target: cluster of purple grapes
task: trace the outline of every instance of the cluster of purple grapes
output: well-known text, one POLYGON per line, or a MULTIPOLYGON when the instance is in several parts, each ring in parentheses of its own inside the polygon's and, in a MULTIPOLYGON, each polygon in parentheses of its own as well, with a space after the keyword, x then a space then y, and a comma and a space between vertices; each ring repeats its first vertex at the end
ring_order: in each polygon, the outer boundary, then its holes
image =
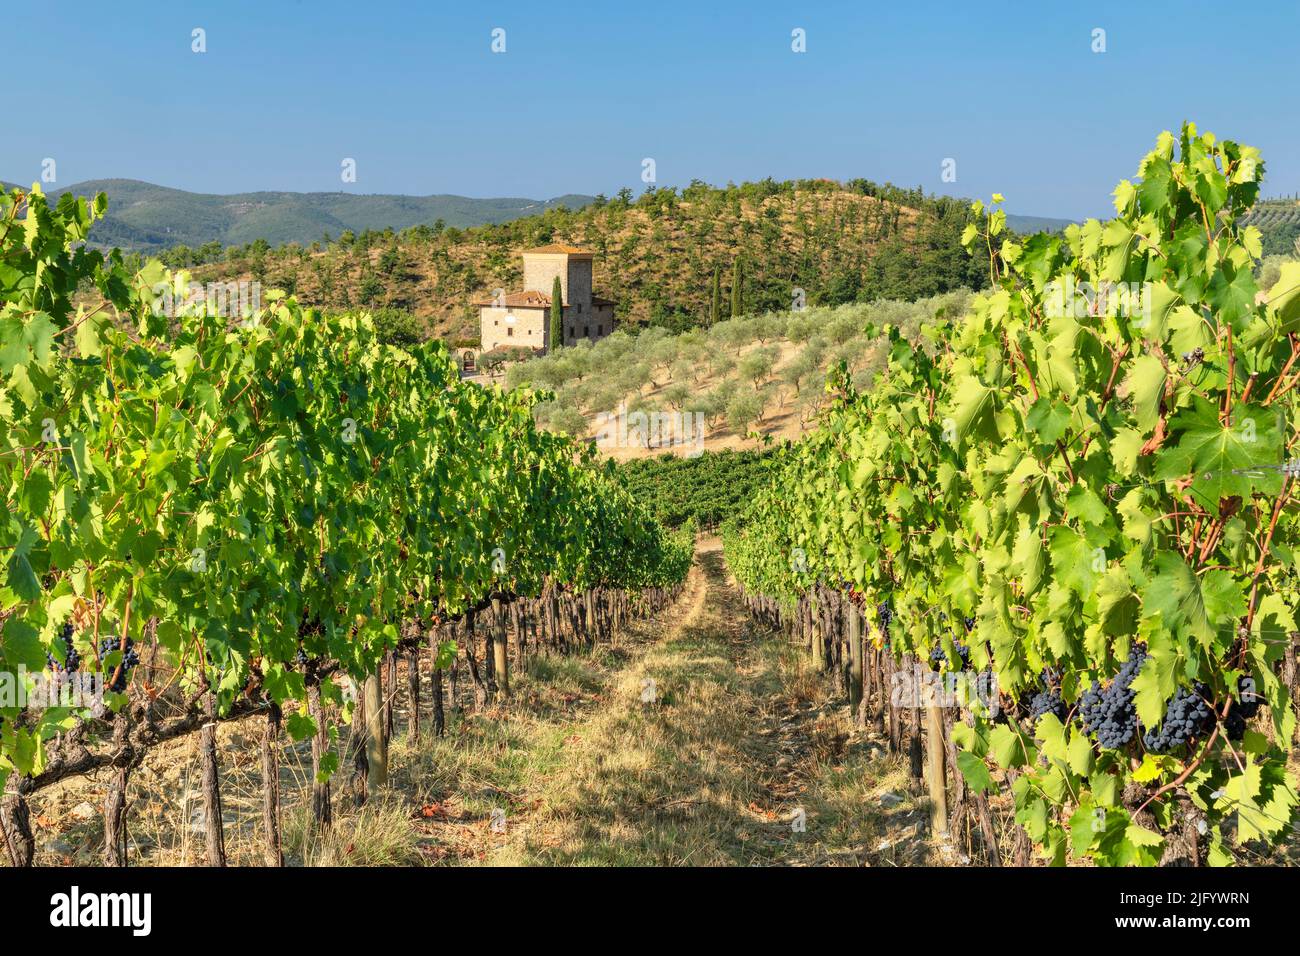
POLYGON ((1064 724, 1068 714, 1068 707, 1062 695, 1059 672, 1051 668, 1046 668, 1040 674, 1039 681, 1042 688, 1031 698, 1029 706, 1031 720, 1036 721, 1045 714, 1051 713, 1064 724))
POLYGON ((893 612, 888 600, 879 603, 877 607, 877 614, 880 631, 886 635, 888 632, 889 626, 894 617, 893 612))
POLYGON ((99 652, 102 661, 111 652, 122 650, 122 658, 120 667, 105 668, 107 678, 116 674, 108 688, 111 692, 120 693, 125 692, 131 671, 140 661, 132 639, 128 635, 124 649, 118 638, 110 636, 102 639, 99 645, 99 652))
POLYGON ((1229 710, 1224 722, 1228 738, 1235 741, 1243 739, 1246 728, 1246 722, 1258 713, 1260 702, 1254 691, 1254 685, 1245 678, 1240 678, 1238 684, 1238 699, 1234 699, 1230 705, 1229 710))
POLYGON ((47 652, 47 663, 52 671, 70 673, 76 671, 80 664, 80 656, 74 645, 74 625, 69 621, 63 625, 60 636, 64 646, 63 661, 59 661, 52 652, 47 652))
POLYGON ((1205 684, 1198 682, 1191 688, 1179 688, 1167 704, 1164 717, 1157 730, 1148 730, 1143 737, 1144 745, 1148 751, 1159 754, 1169 753, 1187 744, 1192 738, 1200 736, 1214 724, 1214 713, 1208 699, 1209 689, 1205 684))
MULTIPOLYGON (((1154 729, 1142 729, 1135 708, 1135 693, 1130 686, 1148 656, 1144 645, 1136 644, 1114 680, 1107 686, 1095 681, 1080 699, 1079 708, 1085 731, 1093 735, 1102 748, 1117 749, 1125 747, 1140 734, 1145 750, 1157 754, 1170 753, 1207 734, 1215 724, 1216 716, 1209 686, 1199 681, 1189 688, 1178 688, 1168 702, 1161 723, 1154 729)), ((1238 698, 1234 698, 1224 721, 1224 728, 1229 739, 1240 740, 1244 734, 1247 721, 1258 713, 1260 701, 1253 692, 1253 684, 1245 677, 1238 682, 1238 698)), ((1035 718, 1040 714, 1039 707, 1050 707, 1054 702, 1040 693, 1030 706, 1035 718)))
POLYGON ((1148 656, 1145 644, 1135 643, 1115 679, 1105 688, 1099 681, 1093 683, 1080 699, 1080 712, 1083 718, 1085 731, 1093 735, 1103 748, 1118 749, 1127 745, 1139 732, 1139 723, 1134 704, 1135 695, 1130 686, 1148 656))
MULTIPOLYGON (((969 647, 959 642, 954 642, 954 647, 961 663, 960 671, 970 669, 969 647)), ((930 656, 931 663, 937 667, 948 663, 948 656, 942 644, 937 644, 932 650, 930 656)))

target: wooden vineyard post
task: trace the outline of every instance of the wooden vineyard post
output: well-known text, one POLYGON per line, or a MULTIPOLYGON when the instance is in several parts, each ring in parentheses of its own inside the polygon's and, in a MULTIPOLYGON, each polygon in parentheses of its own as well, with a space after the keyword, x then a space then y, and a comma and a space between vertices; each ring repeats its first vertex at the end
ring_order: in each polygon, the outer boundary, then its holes
POLYGON ((857 723, 861 723, 861 715, 864 710, 863 695, 863 655, 861 617, 857 607, 852 601, 845 599, 848 622, 849 659, 848 670, 848 686, 851 711, 857 723))
POLYGON ((435 736, 440 737, 445 734, 445 717, 443 695, 443 677, 442 670, 438 665, 442 632, 441 627, 436 626, 430 630, 429 639, 432 658, 432 684, 433 730, 435 736))
POLYGON ((368 766, 367 788, 372 792, 386 785, 388 780, 387 759, 387 750, 385 736, 386 723, 383 702, 383 691, 380 672, 383 668, 382 662, 380 668, 366 677, 364 688, 364 702, 366 718, 366 755, 368 766))
POLYGON ((220 783, 217 756, 217 728, 214 693, 207 688, 204 695, 204 711, 205 721, 200 732, 200 745, 207 865, 211 867, 226 867, 220 783))
POLYGON ((909 786, 913 792, 919 792, 924 784, 924 755, 922 737, 922 710, 915 698, 909 704, 908 730, 909 778, 909 786))
POLYGON ((973 851, 969 822, 970 814, 968 789, 956 761, 956 745, 951 732, 954 719, 951 711, 945 710, 942 716, 944 747, 944 754, 947 762, 946 771, 951 774, 953 799, 949 817, 950 827, 955 841, 964 848, 968 855, 973 851))
POLYGON ((894 678, 897 673, 892 655, 888 655, 886 659, 886 687, 883 706, 887 709, 889 746, 890 752, 901 753, 903 740, 902 727, 902 710, 895 698, 894 678))
POLYGON ((263 813, 264 860, 266 865, 272 867, 284 866, 279 819, 279 778, 278 751, 280 743, 281 709, 274 701, 269 701, 262 741, 263 813))
POLYGON ((456 652, 452 657, 450 665, 449 682, 449 689, 450 703, 453 714, 459 717, 462 712, 459 685, 460 661, 460 646, 463 642, 463 627, 459 622, 453 621, 448 626, 449 635, 455 640, 457 645, 456 652))
MULTIPOLYGON (((857 726, 864 729, 868 726, 868 716, 873 707, 872 702, 877 689, 875 685, 874 654, 866 639, 865 635, 859 634, 859 641, 861 652, 863 672, 862 683, 862 700, 857 715, 857 726)), ((859 627, 862 630, 860 622, 859 627)))
POLYGON ((805 609, 805 620, 809 643, 810 661, 814 668, 820 667, 822 659, 822 649, 818 646, 821 642, 820 627, 813 609, 811 597, 808 597, 805 609))
POLYGON ((324 758, 329 748, 329 739, 324 717, 320 679, 313 662, 309 664, 306 680, 309 713, 315 724, 316 731, 312 739, 312 796, 313 818, 320 829, 328 828, 332 822, 330 784, 328 778, 322 779, 322 767, 324 758))
POLYGON ((488 699, 488 687, 479 671, 476 656, 476 644, 477 638, 475 624, 475 611, 471 608, 465 612, 462 629, 463 641, 467 665, 470 674, 476 711, 485 709, 488 699))
POLYGON ((386 744, 394 733, 397 685, 397 656, 395 650, 389 649, 383 657, 383 680, 381 686, 381 697, 383 702, 384 728, 384 740, 386 744))
POLYGON ((510 607, 511 622, 513 627, 515 658, 517 667, 523 668, 527 642, 526 628, 527 614, 527 600, 520 598, 511 602, 510 607))
MULTIPOLYGON (((420 713, 421 693, 420 670, 420 651, 418 643, 415 648, 407 652, 408 737, 412 743, 418 743, 420 738, 420 713)), ((420 628, 418 622, 414 630, 414 634, 419 634, 420 628)))
MULTIPOLYGON (((1295 632, 1288 634, 1283 660, 1283 683, 1287 690, 1287 700, 1294 704, 1297 699, 1297 692, 1300 687, 1300 668, 1297 664, 1297 640, 1300 636, 1295 632)), ((1296 731, 1292 734, 1292 741, 1300 740, 1300 723, 1298 723, 1296 731)))
POLYGON ((928 784, 931 801, 931 813, 932 833, 946 839, 949 833, 947 808, 945 767, 943 713, 939 700, 935 699, 937 688, 932 688, 926 704, 926 746, 928 770, 928 784))
POLYGON ((367 721, 367 703, 365 698, 363 681, 360 695, 357 694, 358 686, 348 677, 355 698, 352 709, 352 719, 346 755, 351 768, 351 775, 346 787, 346 792, 350 793, 354 806, 361 808, 368 798, 368 782, 369 774, 368 749, 369 731, 367 721))
POLYGON ((885 676, 885 666, 884 661, 886 652, 882 649, 873 649, 872 653, 873 681, 877 695, 877 701, 874 707, 874 716, 875 730, 882 735, 885 731, 885 715, 890 693, 889 683, 885 676))
POLYGON ((826 673, 834 675, 834 658, 836 647, 836 636, 834 622, 834 612, 829 591, 823 591, 819 599, 819 648, 821 655, 821 670, 826 673))
POLYGON ((492 597, 493 615, 492 640, 493 677, 496 688, 504 700, 510 696, 506 613, 505 608, 499 597, 492 597))

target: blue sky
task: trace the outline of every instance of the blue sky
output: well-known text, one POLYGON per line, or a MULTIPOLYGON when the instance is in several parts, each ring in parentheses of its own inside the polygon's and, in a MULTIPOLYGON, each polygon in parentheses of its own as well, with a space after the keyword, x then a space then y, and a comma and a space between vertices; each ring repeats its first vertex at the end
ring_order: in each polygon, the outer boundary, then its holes
POLYGON ((1242 7, 1192 0, 1140 3, 986 2, 677 3, 336 2, 332 0, 47 2, 37 8, 5 55, 7 90, 34 104, 6 122, 0 145, 0 179, 30 183, 54 157, 59 185, 102 177, 128 177, 206 193, 275 189, 534 197, 642 189, 642 159, 653 157, 660 186, 796 177, 865 178, 971 197, 1005 192, 1011 212, 1074 217, 1105 214, 1113 184, 1130 174, 1159 131, 1189 118, 1218 135, 1259 146, 1267 162, 1269 195, 1300 191, 1300 133, 1294 39, 1300 32, 1300 3, 1265 0, 1242 7), (357 160, 357 183, 340 182, 340 161, 357 160), (191 52, 193 29, 206 30, 207 53, 191 52), (806 30, 806 54, 790 50, 794 28, 806 30), (491 52, 493 28, 505 29, 506 53, 491 52), (1093 29, 1106 30, 1106 53, 1091 52, 1093 29), (946 158, 956 159, 957 182, 940 180, 946 158))

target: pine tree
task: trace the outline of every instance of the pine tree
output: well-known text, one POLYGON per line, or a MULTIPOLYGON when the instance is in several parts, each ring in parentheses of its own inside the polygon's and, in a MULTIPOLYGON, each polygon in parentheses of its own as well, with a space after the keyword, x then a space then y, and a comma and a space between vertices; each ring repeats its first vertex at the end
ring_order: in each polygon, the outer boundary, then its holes
POLYGON ((551 297, 550 318, 550 334, 548 351, 552 352, 560 348, 563 342, 563 334, 562 330, 563 320, 563 292, 560 278, 556 276, 553 282, 551 297))
POLYGON ((739 255, 734 262, 731 293, 731 317, 736 318, 742 315, 743 288, 743 268, 739 255))
POLYGON ((711 310, 709 317, 709 326, 712 326, 720 320, 722 304, 719 267, 715 265, 712 278, 711 310))

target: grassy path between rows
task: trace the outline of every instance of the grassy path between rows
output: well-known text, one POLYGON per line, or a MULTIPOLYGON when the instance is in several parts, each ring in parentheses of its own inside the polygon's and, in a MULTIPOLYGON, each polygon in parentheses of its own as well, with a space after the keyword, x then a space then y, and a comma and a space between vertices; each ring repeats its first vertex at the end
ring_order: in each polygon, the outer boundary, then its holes
POLYGON ((882 744, 853 730, 842 707, 826 699, 823 682, 808 676, 796 651, 750 631, 738 594, 728 579, 717 541, 705 538, 685 594, 661 619, 639 623, 614 646, 590 654, 532 660, 509 707, 467 716, 446 739, 412 749, 395 740, 393 793, 367 810, 311 855, 323 862, 385 862, 368 857, 416 854, 426 862, 505 865, 751 865, 828 863, 894 865, 925 861, 923 814, 906 793, 901 763, 885 758, 882 744), (903 801, 886 809, 880 797, 891 790, 903 801), (400 835, 413 803, 418 807, 417 820, 400 835))

